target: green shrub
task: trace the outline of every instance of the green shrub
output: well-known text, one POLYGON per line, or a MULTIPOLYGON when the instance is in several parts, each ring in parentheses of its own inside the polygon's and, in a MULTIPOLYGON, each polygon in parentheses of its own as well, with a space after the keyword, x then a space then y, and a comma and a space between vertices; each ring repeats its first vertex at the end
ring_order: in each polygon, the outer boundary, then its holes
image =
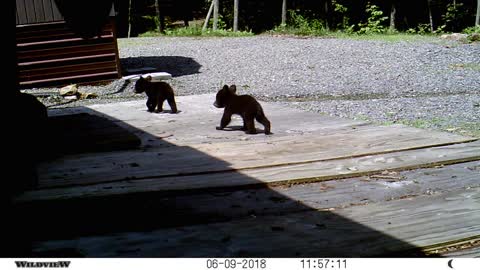
POLYGON ((480 26, 474 26, 466 28, 462 31, 462 32, 466 34, 471 34, 476 33, 480 34, 480 26))
POLYGON ((233 32, 232 30, 225 30, 221 29, 217 30, 207 29, 204 31, 202 31, 202 27, 198 26, 189 26, 191 27, 186 27, 172 28, 166 29, 164 34, 161 34, 157 31, 148 31, 138 36, 142 37, 146 37, 167 36, 180 36, 184 37, 201 36, 208 36, 229 37, 238 37, 251 36, 255 35, 252 32, 242 31, 233 32))
POLYGON ((288 10, 288 16, 287 25, 281 25, 274 28, 270 33, 290 34, 295 35, 325 35, 327 32, 325 24, 322 20, 314 19, 309 19, 305 17, 299 13, 293 10, 288 10))
POLYGON ((431 31, 430 24, 420 24, 416 27, 418 28, 410 28, 405 32, 408 34, 417 34, 422 35, 431 34, 431 31))
POLYGON ((341 18, 341 22, 337 24, 337 28, 345 30, 352 29, 350 25, 349 27, 349 19, 346 15, 348 11, 348 8, 343 5, 339 3, 335 0, 332 0, 332 6, 334 6, 334 12, 340 16, 341 18))
POLYGON ((389 17, 383 16, 383 11, 380 10, 378 6, 369 4, 368 2, 366 9, 367 14, 369 14, 369 16, 367 20, 367 23, 359 23, 358 25, 359 29, 356 33, 363 34, 373 34, 384 33, 386 32, 386 28, 383 24, 388 18, 389 17))
POLYGON ((440 26, 438 28, 435 32, 438 33, 443 33, 447 31, 459 31, 460 29, 460 23, 463 19, 465 17, 466 13, 465 9, 463 7, 463 3, 458 3, 456 4, 450 3, 447 5, 447 9, 446 14, 442 15, 443 24, 440 26))

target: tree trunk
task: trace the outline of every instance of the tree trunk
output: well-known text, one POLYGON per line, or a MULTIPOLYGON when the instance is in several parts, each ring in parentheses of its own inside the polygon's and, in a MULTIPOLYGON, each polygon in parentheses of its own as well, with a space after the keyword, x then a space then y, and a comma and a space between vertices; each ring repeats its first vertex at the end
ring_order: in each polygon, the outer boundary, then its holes
POLYGON ((155 0, 155 4, 156 14, 158 18, 159 22, 159 24, 158 28, 160 33, 164 33, 165 31, 165 24, 163 12, 161 12, 159 5, 159 0, 155 0))
POLYGON ((475 24, 476 26, 480 26, 480 0, 477 0, 477 8, 476 17, 475 24))
POLYGON ((128 29, 127 38, 130 38, 131 32, 131 0, 129 0, 129 6, 128 21, 128 29))
POLYGON ((281 24, 282 26, 286 26, 287 14, 287 0, 283 0, 282 3, 282 7, 281 24))
POLYGON ((234 14, 233 29, 234 32, 238 31, 238 16, 239 4, 239 0, 234 0, 234 12, 233 12, 234 14))
POLYGON ((431 0, 427 0, 428 8, 429 17, 430 25, 430 31, 432 34, 434 30, 432 29, 434 29, 433 26, 433 19, 431 9, 431 0))
POLYGON ((202 28, 202 32, 205 31, 208 25, 208 23, 210 19, 212 11, 214 6, 214 3, 213 0, 211 4, 205 20, 204 24, 202 28))
POLYGON ((325 11, 325 22, 326 30, 329 31, 330 29, 330 24, 331 6, 331 0, 326 0, 325 3, 325 7, 324 5, 325 11))
POLYGON ((395 4, 392 0, 392 3, 390 15, 390 31, 395 31, 396 29, 395 21, 396 17, 395 18, 396 13, 396 9, 395 4))
POLYGON ((214 4, 213 19, 214 20, 213 23, 213 30, 217 30, 218 26, 218 22, 219 8, 219 0, 213 0, 214 4))

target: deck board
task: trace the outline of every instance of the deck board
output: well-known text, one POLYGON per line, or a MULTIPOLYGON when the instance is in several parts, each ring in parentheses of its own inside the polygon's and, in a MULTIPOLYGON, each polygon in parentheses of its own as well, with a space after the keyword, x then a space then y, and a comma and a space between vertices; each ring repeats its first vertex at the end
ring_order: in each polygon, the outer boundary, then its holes
POLYGON ((89 114, 76 114, 69 115, 50 117, 48 122, 49 126, 48 132, 50 141, 48 142, 49 146, 49 156, 61 156, 67 154, 74 154, 81 153, 90 152, 107 151, 114 151, 132 149, 136 149, 141 143, 140 139, 127 130, 104 118, 89 114))
MULTIPOLYGON (((210 174, 184 175, 165 177, 154 177, 141 179, 141 170, 124 171, 123 180, 111 182, 96 184, 89 178, 80 179, 84 183, 89 183, 89 185, 76 186, 61 188, 45 189, 24 194, 18 199, 23 200, 47 199, 113 195, 138 192, 181 191, 199 189, 236 187, 240 188, 255 185, 290 184, 295 183, 314 182, 372 174, 381 172, 385 170, 404 170, 480 160, 480 141, 464 144, 459 144, 425 149, 421 149, 355 158, 341 159, 292 165, 226 172, 210 174)), ((97 174, 92 174, 101 180, 108 176, 109 172, 101 173, 104 169, 97 167, 97 174)), ((139 168, 130 166, 131 169, 139 168)), ((94 179, 97 183, 100 180, 94 179)))
MULTIPOLYGON (((221 118, 222 110, 212 109, 208 102, 214 96, 210 95, 178 97, 178 104, 186 108, 179 114, 152 114, 145 111, 144 101, 135 101, 115 104, 95 105, 88 108, 71 110, 71 112, 87 112, 109 118, 116 124, 132 132, 142 140, 142 150, 121 151, 92 155, 73 155, 40 164, 38 169, 41 188, 59 187, 121 181, 132 179, 162 178, 187 175, 234 172, 254 178, 258 176, 260 182, 284 181, 288 179, 306 178, 316 176, 311 174, 297 174, 303 170, 323 171, 318 176, 326 177, 330 174, 338 175, 352 173, 351 167, 370 162, 362 157, 384 154, 399 153, 388 157, 394 161, 384 161, 390 165, 379 169, 391 169, 414 165, 416 160, 404 161, 402 156, 413 150, 469 142, 475 139, 453 134, 416 129, 399 125, 387 126, 377 126, 358 121, 328 117, 288 108, 275 104, 265 103, 265 110, 271 114, 272 125, 277 127, 274 135, 247 135, 240 131, 215 131, 215 122, 221 118), (348 166, 339 167, 342 162, 333 162, 342 158, 348 166)), ((427 152, 417 163, 422 164, 441 161, 442 158, 429 157, 427 152)), ((467 148, 460 155, 463 158, 475 158, 467 148)), ((372 170, 374 166, 367 166, 362 172, 372 170)), ((53 111, 51 115, 58 115, 63 112, 53 111)), ((449 156, 446 160, 450 161, 456 159, 449 156)), ((211 186, 218 184, 213 180, 211 186)))
POLYGON ((480 228, 480 188, 473 188, 444 194, 431 195, 333 210, 311 211, 275 216, 253 217, 226 222, 171 228, 145 232, 125 233, 95 237, 82 237, 72 240, 49 241, 36 243, 34 250, 42 251, 75 247, 83 252, 84 256, 111 257, 123 256, 134 257, 138 256, 147 257, 265 257, 344 257, 347 253, 349 257, 383 256, 409 250, 478 236, 480 228))
POLYGON ((480 258, 480 246, 476 246, 474 247, 468 248, 450 252, 443 254, 442 255, 446 257, 461 258, 480 258))
POLYGON ((42 227, 47 231, 59 232, 66 227, 82 232, 91 226, 90 215, 103 216, 103 219, 97 217, 94 232, 101 234, 101 228, 109 228, 106 232, 111 233, 111 228, 121 231, 142 230, 146 228, 173 227, 242 219, 253 216, 282 215, 316 209, 341 209, 349 207, 392 201, 404 198, 414 198, 424 195, 437 195, 479 188, 480 161, 445 166, 408 171, 394 172, 390 171, 375 175, 323 182, 264 188, 235 189, 195 193, 173 193, 169 194, 149 193, 127 193, 125 198, 118 196, 85 197, 85 200, 62 200, 57 198, 47 201, 29 203, 23 204, 25 216, 30 217, 40 213, 43 219, 42 226, 35 226, 36 230, 42 227), (156 221, 152 213, 161 213, 162 218, 156 221), (58 212, 63 212, 63 219, 59 220, 55 217, 58 212), (142 209, 145 214, 138 214, 138 209, 142 209))
MULTIPOLYGON (((49 111, 50 116, 88 113, 108 119, 141 139, 140 148, 133 150, 67 155, 41 163, 38 167, 40 189, 25 192, 15 198, 15 206, 29 218, 40 217, 49 220, 31 230, 36 233, 33 254, 51 254, 63 250, 76 250, 76 254, 99 257, 223 257, 227 256, 312 257, 322 256, 351 257, 396 254, 423 254, 422 247, 431 248, 480 237, 480 188, 479 184, 480 140, 448 133, 429 131, 399 125, 378 126, 361 121, 330 117, 298 110, 272 103, 261 103, 272 124, 273 135, 247 135, 238 129, 242 123, 238 118, 232 122, 233 128, 223 131, 215 130, 223 111, 212 106, 214 95, 176 97, 181 113, 147 113, 144 100, 49 111), (54 215, 64 213, 64 220, 59 221, 54 215), (72 232, 61 232, 64 227, 71 228, 72 232), (101 216, 92 222, 90 215, 101 216)), ((92 130, 102 130, 93 124, 92 130)))

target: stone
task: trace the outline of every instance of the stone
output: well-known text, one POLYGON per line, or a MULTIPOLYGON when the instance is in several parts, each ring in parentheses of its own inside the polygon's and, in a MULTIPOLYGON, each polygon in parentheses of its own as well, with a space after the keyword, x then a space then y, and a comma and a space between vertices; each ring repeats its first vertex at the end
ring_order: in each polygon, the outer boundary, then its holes
POLYGON ((71 85, 70 85, 63 87, 59 90, 60 95, 65 96, 73 96, 77 94, 78 90, 77 85, 73 84, 71 85))
POLYGON ((442 40, 443 39, 456 41, 465 42, 467 41, 468 36, 467 34, 457 33, 453 33, 451 34, 445 34, 441 35, 442 40))

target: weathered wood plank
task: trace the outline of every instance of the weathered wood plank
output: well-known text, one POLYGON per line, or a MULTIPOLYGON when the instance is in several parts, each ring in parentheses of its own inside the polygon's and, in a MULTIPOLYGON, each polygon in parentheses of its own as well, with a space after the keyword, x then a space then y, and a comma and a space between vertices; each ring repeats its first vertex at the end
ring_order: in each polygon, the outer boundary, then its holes
POLYGON ((256 143, 254 148, 248 144, 243 146, 237 145, 212 145, 200 146, 196 148, 171 146, 166 150, 142 152, 134 151, 108 153, 96 156, 88 156, 64 158, 59 162, 55 161, 39 165, 39 178, 42 185, 51 186, 81 184, 122 180, 126 177, 133 177, 138 178, 183 175, 213 172, 225 172, 230 171, 306 164, 315 162, 349 158, 422 148, 450 143, 451 139, 419 137, 404 135, 397 136, 398 132, 393 129, 388 132, 375 131, 364 134, 353 133, 329 136, 325 136, 319 140, 315 140, 315 138, 293 137, 281 142, 256 143), (374 137, 360 135, 375 134, 374 137), (128 165, 136 163, 135 168, 128 165))
POLYGON ((56 21, 60 21, 64 20, 63 16, 60 12, 57 6, 53 1, 51 6, 52 8, 53 20, 56 21))
POLYGON ((96 45, 87 45, 73 46, 74 50, 72 53, 72 48, 54 48, 39 50, 28 51, 18 52, 18 56, 19 60, 31 62, 36 61, 40 61, 50 59, 54 57, 60 57, 69 58, 74 57, 75 53, 78 56, 86 56, 90 55, 94 53, 101 54, 106 54, 110 51, 114 49, 113 44, 100 44, 96 45))
MULTIPOLYGON (((78 108, 66 110, 51 110, 49 115, 54 115, 83 112, 102 115, 128 128, 144 131, 144 144, 153 137, 162 138, 163 141, 178 145, 186 145, 190 146, 205 143, 209 144, 220 142, 225 142, 229 144, 233 142, 242 142, 250 145, 254 142, 268 142, 284 136, 322 136, 340 133, 340 132, 349 133, 362 128, 397 129, 397 127, 375 127, 362 121, 330 117, 270 103, 263 103, 266 112, 272 123, 273 136, 266 136, 262 134, 254 135, 247 135, 238 130, 230 131, 218 131, 214 128, 219 124, 223 111, 213 107, 214 95, 209 94, 194 96, 183 96, 177 97, 177 104, 181 112, 177 114, 150 114, 146 112, 145 101, 135 101, 112 104, 93 105, 86 108, 78 108)), ((233 119, 231 124, 234 128, 240 128, 242 124, 239 117, 233 119)), ((443 133, 443 137, 461 138, 461 136, 443 133)), ((418 134, 429 134, 423 130, 417 130, 418 134)))
POLYGON ((27 14, 25 8, 25 0, 16 0, 16 11, 18 18, 18 23, 16 24, 24 24, 28 23, 27 14))
POLYGON ((36 18, 35 7, 31 1, 25 1, 25 8, 27 19, 27 23, 34 23, 36 22, 36 18))
POLYGON ((47 241, 34 243, 34 252, 42 252, 69 248, 79 250, 84 256, 107 257, 238 257, 345 257, 386 256, 397 253, 403 253, 419 247, 430 246, 478 236, 480 231, 480 188, 476 188, 438 195, 428 195, 419 197, 328 211, 307 211, 288 215, 256 217, 228 222, 164 229, 147 232, 119 233, 114 235, 104 235, 100 237, 82 237, 72 240, 47 241))
MULTIPOLYGON (((480 160, 480 142, 415 150, 341 160, 335 160, 294 165, 210 174, 204 174, 183 176, 139 179, 127 179, 133 176, 138 177, 142 175, 140 170, 131 175, 125 175, 126 180, 116 182, 66 188, 40 190, 25 194, 18 199, 21 201, 69 198, 79 198, 83 197, 113 195, 142 192, 159 192, 217 188, 246 187, 254 185, 276 185, 281 184, 315 182, 343 178, 353 177, 366 174, 372 174, 387 170, 402 170, 418 168, 425 166, 434 166, 440 164, 451 164, 475 160, 480 160)), ((94 168, 101 176, 108 177, 108 173, 102 173, 102 168, 94 168)), ((124 165, 136 170, 138 164, 131 163, 124 165)), ((84 178, 82 183, 91 183, 89 178, 84 178)))
POLYGON ((256 164, 255 167, 259 167, 263 164, 273 165, 298 163, 348 157, 355 157, 368 154, 385 153, 393 151, 411 150, 421 148, 445 145, 454 143, 471 142, 471 139, 446 133, 432 132, 427 133, 423 130, 410 128, 400 125, 381 127, 373 126, 362 126, 348 130, 339 130, 335 134, 317 135, 306 135, 286 136, 269 140, 255 142, 255 147, 251 147, 253 142, 244 141, 195 145, 190 146, 213 157, 229 161, 234 168, 237 160, 248 159, 248 163, 256 164))
POLYGON ((44 141, 50 145, 48 154, 53 156, 71 153, 79 153, 105 151, 111 151, 131 149, 136 149, 141 143, 139 139, 132 133, 104 118, 87 114, 77 114, 65 116, 50 117, 48 123, 49 127, 48 129, 50 141, 44 141))
POLYGON ((37 23, 41 22, 45 22, 46 20, 44 9, 44 5, 42 0, 34 0, 33 3, 33 4, 35 11, 36 18, 35 21, 37 23))
POLYGON ((214 191, 198 193, 176 193, 172 194, 148 193, 127 194, 122 196, 85 197, 85 200, 68 200, 34 201, 24 204, 17 204, 24 216, 31 219, 39 213, 43 221, 41 226, 36 226, 36 235, 53 235, 58 239, 68 236, 60 232, 67 227, 78 235, 82 235, 86 230, 96 234, 111 233, 110 227, 120 231, 147 230, 234 220, 247 218, 252 216, 281 215, 317 209, 340 209, 354 206, 385 202, 424 195, 437 195, 480 187, 479 177, 480 169, 480 161, 441 167, 399 172, 399 173, 390 172, 370 177, 364 177, 289 186, 221 191, 214 191), (161 222, 151 222, 152 213, 162 213, 161 222), (63 220, 58 220, 56 214, 62 212, 63 220), (90 217, 97 216, 93 225, 90 217), (142 209, 143 214, 138 214, 138 209, 142 209))
MULTIPOLYGON (((242 140, 248 140, 253 141, 264 140, 268 137, 263 134, 253 135, 247 135, 240 130, 230 131, 218 131, 214 128, 219 125, 223 110, 215 108, 213 104, 215 96, 211 94, 194 96, 181 96, 176 98, 178 107, 181 112, 177 114, 148 114, 146 110, 145 101, 136 101, 120 103, 116 107, 111 104, 101 105, 92 105, 85 109, 91 112, 109 116, 112 120, 121 122, 133 128, 142 130, 153 136, 170 134, 165 140, 178 145, 186 145, 202 143, 227 142, 242 140)), ((360 125, 368 125, 364 122, 347 119, 335 118, 302 111, 270 103, 262 103, 267 115, 272 123, 272 130, 275 134, 269 137, 277 137, 287 135, 298 135, 321 134, 326 131, 336 130, 346 127, 350 129, 360 125)), ((240 118, 234 117, 231 124, 237 130, 242 124, 240 118)), ((257 124, 259 131, 262 127, 257 124)))
POLYGON ((44 9, 45 20, 48 22, 54 21, 54 17, 52 7, 52 0, 42 0, 42 2, 44 9))
MULTIPOLYGON (((82 111, 114 119, 114 122, 134 133, 142 139, 143 151, 116 152, 93 156, 75 156, 65 157, 60 161, 47 162, 39 166, 39 175, 41 187, 47 187, 115 181, 131 178, 161 177, 216 172, 223 172, 239 170, 300 164, 409 150, 469 141, 473 139, 452 134, 426 131, 402 126, 375 126, 356 121, 337 119, 291 109, 274 104, 264 104, 272 112, 271 119, 279 125, 277 135, 269 136, 262 135, 256 136, 245 135, 241 132, 218 131, 214 129, 214 119, 220 118, 222 112, 205 106, 212 95, 200 96, 179 97, 177 103, 185 106, 185 111, 177 115, 145 113, 144 101, 139 101, 109 105, 95 105, 82 111)), ((59 111, 51 111, 54 116, 59 111)))
POLYGON ((480 246, 476 246, 471 248, 461 249, 456 251, 450 252, 441 253, 443 257, 460 258, 480 258, 480 246))
POLYGON ((17 25, 21 22, 19 22, 19 17, 17 9, 15 12, 16 21, 16 25, 17 25))

